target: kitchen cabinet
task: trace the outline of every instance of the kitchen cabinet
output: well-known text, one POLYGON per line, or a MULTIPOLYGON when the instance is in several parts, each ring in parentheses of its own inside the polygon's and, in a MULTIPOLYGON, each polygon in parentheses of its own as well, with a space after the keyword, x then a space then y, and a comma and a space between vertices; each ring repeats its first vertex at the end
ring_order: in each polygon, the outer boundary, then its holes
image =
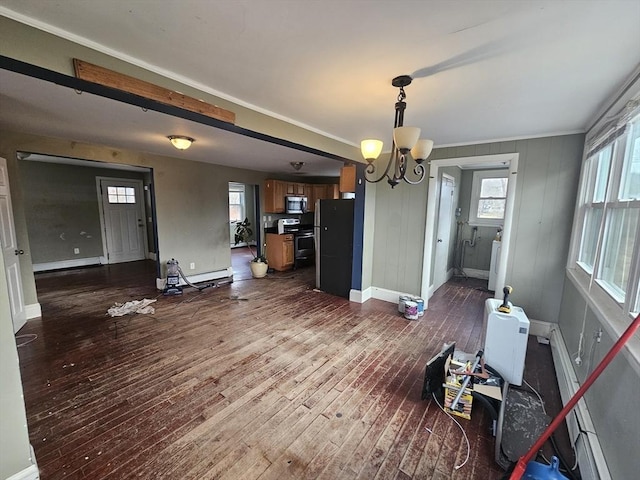
POLYGON ((264 188, 264 213, 285 213, 285 196, 290 195, 303 196, 307 197, 307 210, 312 213, 315 209, 315 201, 319 199, 340 199, 340 190, 338 184, 309 184, 283 181, 270 179, 265 181, 264 188))
POLYGON ((288 195, 292 195, 303 196, 305 193, 305 184, 299 183, 297 183, 287 182, 286 187, 286 194, 288 195))
POLYGON ((326 186, 326 199, 340 199, 340 195, 339 186, 338 184, 329 184, 327 185, 326 186))
POLYGON ((285 194, 287 186, 286 182, 275 180, 265 180, 264 197, 264 209, 265 213, 285 213, 285 194))
POLYGON ((278 271, 284 271, 292 269, 294 265, 294 234, 278 234, 268 233, 266 236, 266 255, 269 266, 270 267, 278 271))
POLYGON ((355 192, 356 172, 356 165, 346 165, 341 168, 340 183, 340 192, 355 192))
POLYGON ((326 185, 322 184, 310 184, 307 189, 309 193, 307 196, 308 200, 307 211, 311 212, 315 211, 315 204, 316 200, 322 199, 326 198, 326 185))

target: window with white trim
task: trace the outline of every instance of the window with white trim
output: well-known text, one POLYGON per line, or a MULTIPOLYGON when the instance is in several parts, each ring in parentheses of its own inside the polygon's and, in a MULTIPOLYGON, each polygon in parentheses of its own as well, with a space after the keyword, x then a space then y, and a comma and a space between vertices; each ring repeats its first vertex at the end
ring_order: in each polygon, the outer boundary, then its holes
POLYGON ((245 187, 243 184, 233 183, 229 183, 229 215, 230 223, 242 222, 245 218, 245 187))
POLYGON ((506 202, 508 183, 508 170, 482 170, 473 172, 472 192, 469 213, 469 225, 490 226, 499 226, 503 225, 506 206, 506 202))
POLYGON ((605 138, 587 152, 581 186, 579 231, 574 233, 580 238, 577 250, 576 264, 589 276, 589 281, 599 286, 627 313, 636 316, 640 308, 640 130, 640 114, 612 129, 605 138))
POLYGON ((135 194, 135 189, 131 187, 119 186, 108 186, 107 188, 108 200, 110 204, 123 203, 130 203, 128 204, 136 203, 135 194))

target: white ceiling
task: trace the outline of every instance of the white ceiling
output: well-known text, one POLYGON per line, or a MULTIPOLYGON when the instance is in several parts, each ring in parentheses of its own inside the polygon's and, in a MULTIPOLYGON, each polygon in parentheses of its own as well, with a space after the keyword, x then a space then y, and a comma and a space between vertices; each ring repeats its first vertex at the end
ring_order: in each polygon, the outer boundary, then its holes
MULTIPOLYGON (((357 146, 362 138, 381 137, 389 147, 397 90, 389 84, 394 76, 410 73, 415 79, 406 89, 408 105, 404 124, 419 126, 439 146, 585 131, 604 103, 640 62, 640 0, 606 1, 591 0, 553 1, 309 0, 171 0, 83 1, 0 0, 0 13, 96 49, 219 96, 357 146)), ((4 72, 0 78, 2 99, 24 115, 0 115, 3 126, 18 121, 22 130, 34 123, 38 112, 59 117, 55 128, 76 134, 89 141, 149 151, 160 148, 159 137, 183 128, 199 140, 184 155, 206 161, 214 151, 231 164, 255 162, 258 170, 292 173, 288 161, 306 161, 305 170, 318 162, 317 174, 339 167, 340 163, 300 152, 291 155, 279 146, 267 148, 258 140, 237 139, 238 135, 130 107, 118 106, 118 120, 101 119, 104 128, 87 131, 87 104, 68 112, 86 93, 62 104, 65 94, 49 92, 31 101, 4 72)), ((97 108, 111 110, 107 100, 95 98, 97 108)), ((176 156, 176 150, 166 150, 164 154, 176 156)))

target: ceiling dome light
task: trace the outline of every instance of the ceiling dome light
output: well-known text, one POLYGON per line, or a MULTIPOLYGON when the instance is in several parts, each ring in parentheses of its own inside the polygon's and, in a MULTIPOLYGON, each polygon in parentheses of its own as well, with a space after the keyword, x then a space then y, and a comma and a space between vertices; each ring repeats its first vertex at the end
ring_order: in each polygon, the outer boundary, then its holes
POLYGON ((171 135, 167 137, 170 141, 174 147, 180 150, 184 150, 188 149, 194 141, 196 140, 190 137, 177 135, 171 135))

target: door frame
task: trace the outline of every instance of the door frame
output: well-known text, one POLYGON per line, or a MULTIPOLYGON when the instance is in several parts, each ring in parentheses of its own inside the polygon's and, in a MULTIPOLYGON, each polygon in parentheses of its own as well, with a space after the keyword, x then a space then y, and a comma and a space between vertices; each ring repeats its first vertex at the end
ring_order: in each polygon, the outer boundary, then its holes
POLYGON ((8 218, 5 219, 6 223, 10 230, 10 240, 12 244, 9 248, 15 250, 15 256, 14 275, 9 275, 4 249, 4 244, 0 253, 3 257, 3 270, 2 275, 6 276, 8 298, 14 334, 18 332, 27 322, 27 309, 25 303, 21 272, 19 250, 13 213, 13 209, 8 171, 8 163, 5 158, 0 157, 2 172, 4 172, 2 180, 5 191, 6 189, 7 209, 8 218))
MULTIPOLYGON (((436 218, 435 227, 436 242, 437 242, 438 232, 440 228, 440 211, 442 207, 442 196, 444 180, 445 178, 452 183, 453 193, 455 193, 456 183, 455 177, 447 173, 443 172, 438 183, 438 210, 436 218)), ((442 284, 438 285, 433 284, 433 289, 434 291, 442 285, 448 280, 447 269, 451 239, 451 230, 452 220, 455 216, 454 201, 452 197, 451 204, 451 208, 449 212, 448 219, 449 237, 447 245, 447 258, 444 264, 444 274, 443 276, 444 280, 442 284)), ((437 260, 434 262, 433 281, 437 278, 436 268, 437 260)), ((435 243, 434 245, 434 251, 435 249, 435 243)))
POLYGON ((96 176, 96 187, 99 204, 99 213, 101 233, 103 248, 103 254, 100 258, 100 264, 110 264, 108 252, 107 239, 107 227, 104 212, 104 199, 101 188, 101 182, 104 181, 114 182, 125 181, 138 184, 140 188, 140 195, 136 195, 136 205, 139 211, 140 218, 143 219, 142 236, 142 240, 144 251, 143 255, 145 259, 149 257, 148 241, 146 227, 146 217, 144 201, 143 197, 144 193, 144 181, 137 179, 118 177, 96 176))
POLYGON ((440 159, 430 161, 427 209, 425 228, 421 289, 421 295, 425 303, 425 308, 428 308, 428 300, 433 293, 431 287, 432 275, 431 268, 435 237, 435 228, 436 194, 439 189, 438 169, 442 167, 454 166, 470 168, 474 166, 481 168, 488 168, 492 166, 504 168, 509 167, 509 178, 507 194, 500 260, 496 281, 495 298, 502 297, 502 290, 505 284, 508 257, 511 246, 511 236, 515 199, 519 153, 514 153, 440 159))

